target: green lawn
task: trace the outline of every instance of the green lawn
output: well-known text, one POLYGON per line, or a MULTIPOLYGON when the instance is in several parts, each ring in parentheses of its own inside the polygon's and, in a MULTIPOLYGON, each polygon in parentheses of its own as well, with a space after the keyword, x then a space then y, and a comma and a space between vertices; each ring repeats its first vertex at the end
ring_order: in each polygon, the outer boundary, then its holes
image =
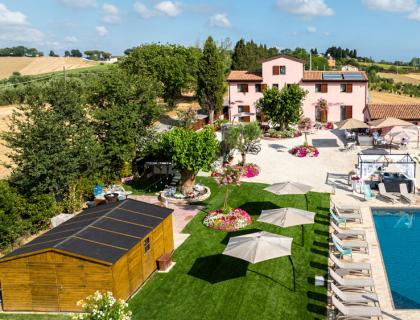
MULTIPOLYGON (((301 238, 300 227, 296 227, 284 229, 261 223, 255 221, 262 209, 290 206, 305 209, 305 196, 276 196, 263 190, 264 184, 244 183, 230 193, 230 205, 243 208, 253 215, 253 222, 245 231, 228 233, 211 230, 203 226, 201 222, 206 213, 202 212, 187 226, 185 232, 191 234, 190 238, 174 253, 174 260, 178 263, 169 274, 156 274, 130 302, 134 319, 281 319, 290 320, 325 319, 325 308, 327 299, 325 287, 314 287, 314 275, 327 275, 328 237, 328 219, 329 195, 314 193, 308 195, 310 210, 317 212, 316 224, 306 226, 305 246, 301 247, 300 242, 301 238), (296 238, 292 248, 296 274, 297 292, 292 292, 293 282, 290 262, 287 257, 275 259, 253 265, 237 259, 221 255, 230 236, 253 231, 264 230, 296 238)), ((207 202, 206 211, 221 207, 223 200, 223 190, 217 187, 213 181, 209 178, 200 180, 212 188, 213 195, 207 202)))
MULTIPOLYGON (((174 254, 175 266, 168 274, 155 274, 129 303, 134 319, 174 320, 193 319, 229 320, 242 319, 246 320, 279 319, 289 320, 326 319, 326 303, 327 299, 325 287, 314 287, 314 275, 327 275, 328 237, 328 216, 329 194, 308 193, 309 209, 317 213, 315 225, 306 225, 305 230, 305 247, 301 246, 300 226, 284 229, 255 221, 261 210, 287 206, 306 209, 304 196, 276 196, 262 190, 266 185, 254 183, 244 183, 230 193, 229 202, 232 207, 241 207, 251 214, 254 222, 245 230, 230 233, 211 230, 202 225, 202 220, 207 212, 212 209, 220 208, 223 202, 223 189, 219 188, 211 178, 200 178, 199 181, 212 188, 212 196, 206 203, 206 209, 192 220, 183 232, 192 234, 174 254), (262 230, 293 237, 295 240, 292 247, 293 256, 296 272, 296 292, 292 291, 293 281, 291 266, 287 256, 252 265, 241 260, 221 255, 230 236, 262 230)), ((41 320, 69 319, 65 317, 35 315, 10 316, 0 315, 0 319, 28 320, 30 319, 41 320)), ((136 193, 142 193, 141 185, 133 185, 133 189, 139 188, 136 193)))
POLYGON ((15 320, 33 320, 31 319, 38 320, 69 320, 72 318, 69 316, 49 315, 36 314, 23 314, 19 315, 15 314, 0 314, 0 320, 12 319, 15 320))

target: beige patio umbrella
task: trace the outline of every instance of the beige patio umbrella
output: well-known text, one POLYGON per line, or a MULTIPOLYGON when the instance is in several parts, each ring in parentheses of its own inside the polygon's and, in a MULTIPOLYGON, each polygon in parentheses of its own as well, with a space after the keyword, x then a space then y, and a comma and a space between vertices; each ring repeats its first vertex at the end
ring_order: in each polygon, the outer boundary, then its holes
POLYGON ((389 117, 385 118, 379 119, 369 122, 369 125, 375 128, 382 128, 398 126, 410 126, 413 124, 412 123, 399 119, 391 117, 389 117))
POLYGON ((337 128, 342 130, 349 129, 358 129, 369 128, 369 127, 365 122, 355 119, 352 118, 337 122, 334 124, 338 127, 337 128))
POLYGON ((260 216, 257 221, 262 222, 269 223, 283 228, 300 225, 302 237, 301 238, 302 242, 301 243, 303 247, 304 243, 304 224, 314 224, 315 213, 308 211, 295 208, 277 208, 279 209, 263 210, 260 216))
POLYGON ((223 254, 244 260, 254 264, 264 261, 285 256, 288 256, 292 266, 293 274, 294 292, 295 290, 295 271, 292 259, 291 258, 291 247, 293 238, 287 237, 264 231, 248 234, 247 234, 230 238, 228 243, 223 253, 223 254))
POLYGON ((264 189, 266 191, 268 191, 277 195, 288 195, 303 194, 305 195, 306 205, 307 210, 309 206, 308 204, 307 193, 312 190, 312 187, 308 185, 296 182, 293 182, 287 181, 285 182, 275 183, 264 189))

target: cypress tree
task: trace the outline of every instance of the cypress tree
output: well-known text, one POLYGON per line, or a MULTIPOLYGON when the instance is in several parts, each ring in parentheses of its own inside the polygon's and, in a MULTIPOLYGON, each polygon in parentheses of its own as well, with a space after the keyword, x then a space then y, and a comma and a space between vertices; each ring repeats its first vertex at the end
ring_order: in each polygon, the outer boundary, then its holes
POLYGON ((214 119, 214 113, 221 110, 223 104, 224 82, 224 74, 223 61, 215 42, 212 37, 208 37, 205 43, 203 53, 199 63, 199 68, 197 80, 197 94, 202 107, 203 107, 208 111, 209 117, 209 123, 212 124, 214 119))

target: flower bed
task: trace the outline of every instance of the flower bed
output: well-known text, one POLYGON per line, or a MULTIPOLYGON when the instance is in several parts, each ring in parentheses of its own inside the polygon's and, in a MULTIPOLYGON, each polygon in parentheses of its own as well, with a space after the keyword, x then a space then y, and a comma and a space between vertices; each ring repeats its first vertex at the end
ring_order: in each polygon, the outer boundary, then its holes
POLYGON ((319 153, 318 149, 316 147, 309 145, 303 145, 292 148, 289 152, 294 156, 302 158, 303 157, 318 157, 319 153))
POLYGON ((211 211, 203 220, 203 224, 208 227, 216 230, 227 231, 232 231, 239 230, 251 224, 252 220, 251 216, 244 210, 239 208, 231 209, 231 212, 227 214, 224 214, 222 209, 216 210, 211 211))
POLYGON ((242 166, 238 164, 239 165, 235 165, 232 167, 236 170, 240 170, 241 174, 242 172, 242 177, 251 178, 259 175, 260 171, 260 170, 259 166, 253 163, 248 163, 242 166))

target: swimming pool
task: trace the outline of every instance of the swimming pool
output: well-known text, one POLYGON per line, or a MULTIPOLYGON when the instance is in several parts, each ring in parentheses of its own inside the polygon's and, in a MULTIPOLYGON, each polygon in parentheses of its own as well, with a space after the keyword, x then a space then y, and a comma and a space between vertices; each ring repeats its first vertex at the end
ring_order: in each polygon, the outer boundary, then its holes
POLYGON ((420 208, 414 209, 398 208, 394 209, 384 208, 372 208, 372 212, 388 280, 390 287, 395 309, 420 309, 420 222, 415 220, 420 219, 420 208))

